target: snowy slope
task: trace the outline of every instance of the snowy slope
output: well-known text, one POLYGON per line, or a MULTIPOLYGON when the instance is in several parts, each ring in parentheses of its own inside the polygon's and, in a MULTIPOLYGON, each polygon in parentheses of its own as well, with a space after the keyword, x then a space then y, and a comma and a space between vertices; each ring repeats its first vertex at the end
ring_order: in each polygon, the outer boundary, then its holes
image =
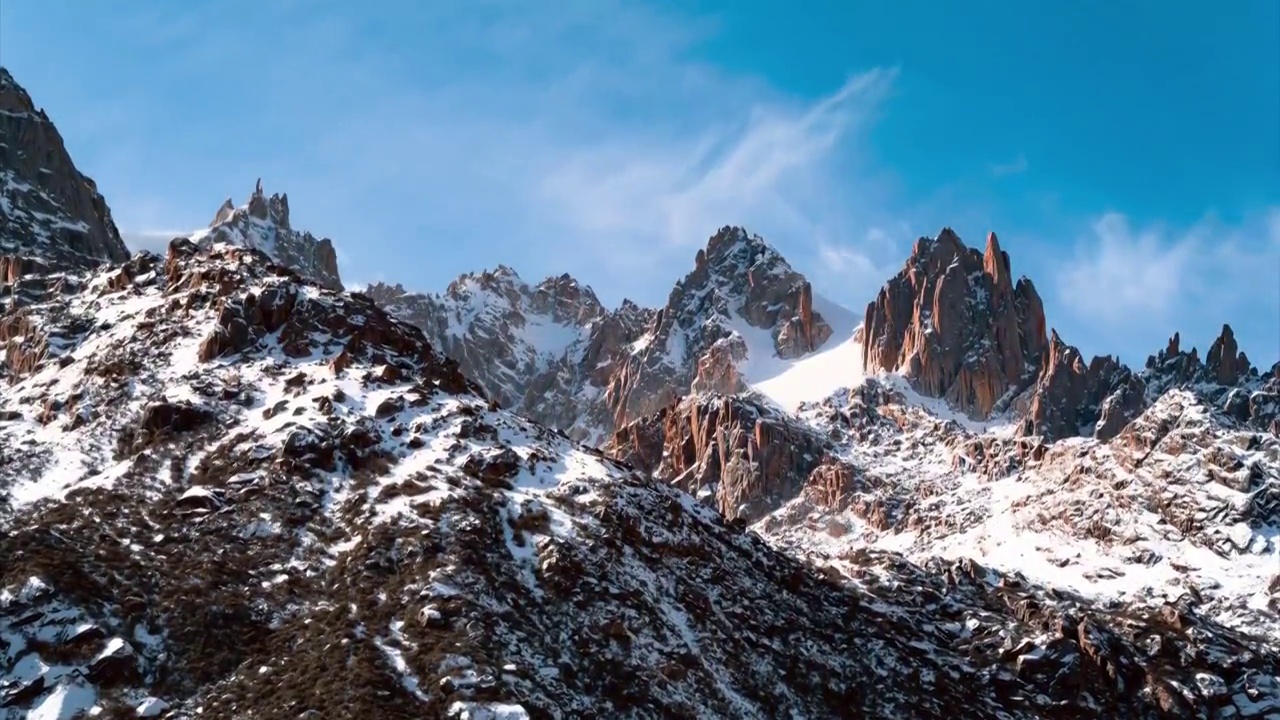
MULTIPOLYGON (((913 560, 975 558, 991 568, 1105 603, 1157 606, 1191 598, 1200 610, 1226 625, 1280 639, 1275 578, 1280 577, 1280 439, 1238 424, 1187 390, 1168 391, 1123 434, 1110 442, 1082 438, 1041 446, 1014 437, 1010 424, 960 424, 958 415, 944 420, 900 381, 871 409, 854 393, 839 393, 822 403, 802 407, 801 419, 819 432, 839 438, 829 450, 853 469, 854 481, 835 505, 808 491, 757 525, 757 529, 790 552, 840 568, 853 552, 874 548, 902 552, 913 560)), ((891 389, 891 377, 866 381, 891 389)))
POLYGON ((25 333, 5 338, 6 361, 21 369, 0 395, 0 719, 97 716, 245 717, 316 716, 389 717, 582 717, 593 712, 625 717, 953 717, 957 706, 974 718, 1169 717, 1181 708, 1276 703, 1280 656, 1186 607, 1177 611, 1198 630, 1187 636, 1141 608, 1119 616, 1087 598, 1058 593, 968 562, 911 564, 892 552, 842 557, 847 578, 818 573, 723 520, 685 495, 508 411, 495 409, 409 325, 394 321, 363 296, 332 292, 271 267, 260 253, 227 247, 208 252, 178 241, 164 260, 144 253, 121 267, 89 276, 23 276, 7 288, 16 304, 0 318, 5 329, 21 317, 25 333), (1152 641, 1171 650, 1157 679, 1143 674, 1152 641))
POLYGON ((851 311, 829 302, 814 305, 824 317, 831 318, 833 333, 826 345, 810 355, 791 361, 783 361, 767 354, 771 348, 754 347, 749 349, 747 358, 763 356, 770 359, 769 366, 762 372, 750 364, 745 373, 749 385, 786 411, 795 413, 803 403, 820 402, 838 390, 857 385, 863 377, 862 345, 855 337, 857 330, 855 317, 851 311))

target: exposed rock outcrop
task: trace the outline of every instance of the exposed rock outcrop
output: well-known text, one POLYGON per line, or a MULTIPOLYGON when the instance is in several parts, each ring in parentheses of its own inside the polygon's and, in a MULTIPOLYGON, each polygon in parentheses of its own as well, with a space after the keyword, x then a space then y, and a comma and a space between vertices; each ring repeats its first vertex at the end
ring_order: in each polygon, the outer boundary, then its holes
POLYGON ((724 227, 696 255, 694 269, 674 287, 665 306, 656 314, 650 327, 610 383, 606 396, 615 427, 656 412, 695 387, 704 392, 737 392, 745 388, 735 365, 752 353, 796 359, 823 346, 832 335, 832 326, 815 308, 811 284, 761 238, 739 227, 724 227))
POLYGON ((563 274, 530 287, 509 267, 461 276, 441 295, 414 294, 397 285, 374 284, 364 291, 384 308, 419 326, 502 404, 587 442, 602 443, 617 426, 657 411, 690 392, 732 394, 747 389, 740 367, 750 357, 798 358, 826 344, 833 328, 816 308, 812 286, 763 240, 739 228, 725 227, 696 253, 694 270, 674 287, 665 306, 655 312, 625 300, 617 310, 606 310, 590 288, 563 274))
POLYGON ((1023 421, 1022 431, 1023 435, 1038 435, 1050 440, 1083 435, 1108 440, 1114 437, 1146 409, 1145 385, 1138 376, 1111 356, 1097 356, 1086 366, 1078 350, 1062 341, 1055 330, 1051 335, 1047 363, 1039 376, 1032 392, 1029 409, 1023 421))
POLYGON ((129 253, 119 234, 105 200, 92 180, 77 170, 58 131, 44 110, 37 109, 30 96, 16 81, 6 68, 0 67, 0 256, 11 255, 39 261, 61 270, 87 269, 105 263, 117 263, 128 259, 129 253))
POLYGON ((500 265, 495 270, 461 276, 441 295, 411 293, 399 285, 376 283, 363 291, 384 309, 422 328, 435 345, 458 362, 464 373, 476 379, 496 402, 579 439, 594 442, 602 441, 610 418, 601 398, 620 360, 640 336, 653 313, 625 300, 617 310, 607 311, 592 290, 566 274, 548 278, 531 287, 511 268, 500 265))
POLYGON ((618 429, 605 451, 707 502, 727 518, 754 522, 796 495, 827 454, 824 438, 747 396, 695 395, 673 404, 655 414, 618 429))
POLYGON ((919 238, 904 268, 881 289, 876 299, 867 306, 864 322, 864 365, 869 372, 896 371, 908 378, 916 389, 927 396, 944 398, 973 418, 983 418, 1006 406, 1011 396, 1026 388, 1039 372, 1048 348, 1042 302, 1031 281, 1024 277, 1012 282, 1009 257, 1001 248, 994 233, 989 235, 985 253, 966 247, 949 227, 934 238, 919 238))
POLYGON ((329 289, 342 290, 342 285, 333 242, 327 238, 317 238, 309 232, 295 230, 291 225, 289 204, 287 194, 273 194, 267 198, 260 179, 246 204, 237 208, 229 197, 218 210, 208 229, 191 237, 203 247, 209 247, 216 243, 226 243, 261 251, 278 264, 289 268, 329 289))

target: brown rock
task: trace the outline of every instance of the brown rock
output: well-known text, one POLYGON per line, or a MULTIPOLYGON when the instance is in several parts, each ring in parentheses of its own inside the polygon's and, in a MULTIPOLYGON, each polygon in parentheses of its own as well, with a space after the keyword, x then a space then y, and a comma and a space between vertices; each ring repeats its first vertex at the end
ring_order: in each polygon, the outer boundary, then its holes
POLYGON ((3 350, 3 362, 8 368, 11 379, 15 381, 35 371, 48 355, 49 347, 48 339, 25 310, 19 309, 0 317, 0 346, 3 350))
POLYGON ((619 428, 606 447, 606 452, 694 495, 707 498, 726 518, 754 521, 798 494, 826 454, 823 440, 744 397, 691 396, 652 415, 619 428))
POLYGON ((1047 347, 1042 303, 1031 281, 1023 278, 1012 284, 1008 254, 1002 250, 994 233, 989 235, 985 254, 966 247, 949 227, 933 239, 918 239, 904 268, 881 289, 875 301, 868 305, 863 324, 863 360, 868 371, 900 371, 925 395, 948 399, 958 409, 978 419, 988 417, 1002 400, 1034 380, 1047 347))
POLYGON ((855 484, 855 469, 847 463, 831 458, 826 458, 809 474, 807 491, 818 506, 833 509, 842 509, 848 505, 849 495, 855 484))
POLYGON ((1238 380, 1248 373, 1251 367, 1247 358, 1244 353, 1239 351, 1233 332, 1229 325, 1224 324, 1218 338, 1213 342, 1205 359, 1205 366, 1210 378, 1222 386, 1234 386, 1238 380))
POLYGON ((1051 440, 1087 434, 1106 440, 1115 437, 1146 408, 1145 385, 1141 379, 1112 356, 1095 357, 1086 367, 1078 350, 1062 341, 1055 330, 1051 335, 1048 362, 1034 387, 1029 411, 1023 422, 1022 431, 1023 435, 1037 435, 1051 440))
POLYGON ((699 394, 716 394, 731 395, 745 390, 746 386, 738 373, 737 364, 746 358, 747 350, 740 338, 732 337, 717 341, 698 361, 696 374, 691 387, 691 392, 699 394))

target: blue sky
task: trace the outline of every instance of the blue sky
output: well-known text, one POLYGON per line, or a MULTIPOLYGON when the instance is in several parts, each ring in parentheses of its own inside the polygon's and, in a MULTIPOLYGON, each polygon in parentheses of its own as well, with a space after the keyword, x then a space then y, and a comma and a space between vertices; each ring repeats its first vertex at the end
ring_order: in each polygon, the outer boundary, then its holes
POLYGON ((913 239, 951 225, 973 246, 997 230, 1018 274, 1029 274, 1043 294, 1050 323, 1087 354, 1110 352, 1139 363, 1176 329, 1203 351, 1226 320, 1256 363, 1280 359, 1280 2, 1234 0, 1230 14, 1180 2, 950 3, 916 0, 880 4, 810 0, 803 5, 741 0, 561 0, 553 4, 496 0, 346 2, 329 0, 86 3, 81 0, 6 0, 0 7, 0 59, 52 115, 81 169, 96 179, 133 246, 160 246, 174 233, 204 226, 226 196, 242 202, 260 175, 269 191, 288 191, 296 225, 334 238, 347 282, 395 281, 434 291, 462 272, 507 263, 531 280, 567 270, 592 285, 605 300, 660 304, 706 238, 721 224, 744 224, 773 242, 825 295, 859 310, 903 263, 913 239))

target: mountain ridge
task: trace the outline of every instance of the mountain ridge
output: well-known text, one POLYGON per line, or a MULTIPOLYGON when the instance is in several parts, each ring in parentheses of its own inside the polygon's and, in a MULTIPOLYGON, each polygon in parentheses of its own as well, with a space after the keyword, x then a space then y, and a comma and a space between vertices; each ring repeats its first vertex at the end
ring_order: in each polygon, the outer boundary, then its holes
POLYGON ((336 251, 331 240, 327 238, 317 238, 307 231, 298 231, 292 228, 287 194, 276 193, 266 197, 260 178, 245 204, 237 207, 230 198, 224 200, 207 229, 191 234, 189 238, 207 247, 220 242, 247 247, 261 251, 278 263, 288 267, 328 288, 341 290, 343 286, 338 268, 336 251))
MULTIPOLYGON (((1010 259, 992 235, 982 253, 948 232, 917 242, 906 265, 859 317, 827 302, 763 239, 731 225, 713 234, 661 308, 603 307, 591 289, 563 274, 530 286, 508 267, 464 275, 439 296, 414 295, 395 285, 344 292, 331 244, 291 229, 286 195, 265 196, 260 181, 244 207, 224 202, 209 230, 171 242, 165 254, 83 254, 83 237, 0 225, 0 239, 19 251, 0 257, 0 718, 325 716, 489 718, 630 717, 842 717, 1001 718, 1265 718, 1280 711, 1280 574, 1280 362, 1263 373, 1251 366, 1226 325, 1203 359, 1174 339, 1136 372, 1105 355, 1088 363, 1037 314, 1033 285, 1012 281, 1010 259)), ((28 155, 48 134, 0 135, 28 155)), ((16 154, 0 154, 0 172, 11 172, 16 154)))
POLYGON ((69 268, 90 268, 102 263, 122 262, 130 256, 104 199, 91 179, 79 172, 72 161, 60 134, 44 110, 38 109, 30 96, 4 67, 0 67, 0 152, 0 255, 22 256, 26 262, 40 262, 52 267, 69 268))

